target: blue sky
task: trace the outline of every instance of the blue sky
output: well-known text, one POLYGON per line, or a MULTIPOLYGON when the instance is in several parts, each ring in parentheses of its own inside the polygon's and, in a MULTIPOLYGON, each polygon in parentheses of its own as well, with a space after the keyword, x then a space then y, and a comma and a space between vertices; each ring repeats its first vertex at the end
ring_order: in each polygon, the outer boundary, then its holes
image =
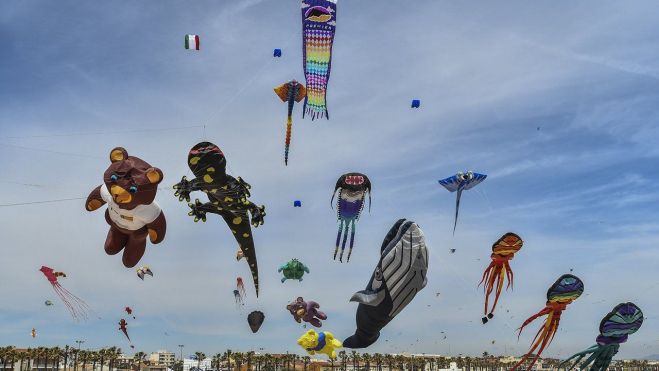
POLYGON ((545 354, 564 357, 593 343, 601 317, 621 301, 633 301, 645 311, 646 323, 621 349, 620 357, 639 357, 659 353, 658 211, 659 191, 656 172, 659 108, 658 4, 648 1, 514 2, 391 1, 372 3, 340 0, 328 100, 331 121, 302 120, 300 107, 296 107, 289 167, 282 164, 286 109, 271 88, 292 78, 303 80, 299 0, 230 1, 88 2, 5 1, 0 4, 0 154, 2 161, 0 204, 84 197, 101 182, 110 149, 119 145, 163 170, 165 179, 157 198, 169 221, 165 242, 149 246, 142 262, 151 266, 156 277, 141 281, 115 257, 106 256, 102 246, 108 229, 101 212, 87 213, 80 201, 1 207, 3 268, 0 272, 0 343, 27 347, 71 344, 83 338, 87 347, 128 346, 116 325, 128 304, 136 313, 128 328, 137 350, 150 351, 185 344, 185 352, 264 349, 272 352, 301 351, 294 342, 303 331, 283 307, 298 295, 318 301, 329 316, 323 327, 342 339, 353 333, 356 305, 347 301, 353 292, 364 288, 377 261, 381 239, 400 216, 417 221, 426 234, 430 255, 429 285, 384 331, 368 352, 464 353, 524 354, 535 332, 535 324, 517 340, 514 329, 544 305, 546 290, 557 277, 571 269, 585 282, 586 293, 563 314, 561 329, 545 354), (227 155, 229 172, 252 183, 252 200, 267 207, 266 224, 255 231, 262 295, 256 301, 246 265, 234 260, 236 244, 222 220, 212 217, 204 224, 195 224, 168 188, 187 173, 187 149, 204 138, 218 144, 227 155), (328 203, 337 177, 352 170, 367 173, 373 184, 373 207, 359 221, 355 249, 349 265, 331 261, 337 220, 328 203), (496 318, 484 327, 481 322, 483 294, 476 286, 487 263, 492 242, 510 230, 522 236, 526 244, 513 260, 515 290, 503 294, 496 318), (63 285, 93 306, 97 318, 82 324, 73 323, 60 303, 47 309, 42 302, 56 297, 37 269, 44 264, 69 273, 63 285), (488 174, 488 180, 463 196, 457 233, 451 236, 455 197, 440 187, 436 180, 469 169, 488 174), (303 282, 280 283, 277 267, 295 256, 312 269, 303 282), (249 282, 246 308, 237 311, 231 294, 237 275, 249 282), (266 321, 258 334, 250 333, 245 315, 256 309, 266 312, 266 321), (201 52, 183 50, 183 34, 200 34, 201 52), (412 98, 421 99, 421 110, 408 108, 412 98), (272 59, 272 48, 283 48, 283 58, 272 59), (294 198, 304 201, 302 209, 292 208, 294 198), (40 333, 35 340, 28 335, 33 326, 40 333))

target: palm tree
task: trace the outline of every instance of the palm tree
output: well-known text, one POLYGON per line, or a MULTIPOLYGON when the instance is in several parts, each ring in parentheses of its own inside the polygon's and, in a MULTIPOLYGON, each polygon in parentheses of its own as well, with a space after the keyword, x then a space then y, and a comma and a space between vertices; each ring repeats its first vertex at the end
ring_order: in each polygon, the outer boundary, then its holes
POLYGON ((372 356, 372 360, 376 363, 376 370, 378 371, 382 371, 382 364, 383 358, 382 354, 378 353, 376 353, 372 356))
POLYGON ((309 363, 310 363, 311 359, 309 356, 305 356, 303 357, 302 358, 304 367, 304 371, 307 371, 309 363))
POLYGON ((88 351, 84 350, 79 350, 81 351, 78 351, 77 359, 81 361, 79 362, 82 362, 81 369, 81 371, 85 371, 85 367, 87 364, 87 362, 91 356, 88 351))
POLYGON ((54 370, 58 370, 59 369, 60 361, 62 355, 62 351, 59 347, 55 347, 49 349, 50 354, 53 359, 53 365, 52 365, 54 370))
POLYGON ((26 359, 27 359, 28 355, 29 347, 27 350, 22 352, 18 353, 17 357, 20 363, 19 364, 19 371, 23 371, 23 364, 26 359))
MULTIPOLYGON (((45 360, 44 367, 45 370, 47 370, 49 362, 50 353, 48 349, 44 347, 39 347, 39 353, 40 357, 45 360)), ((37 367, 38 369, 38 364, 37 367)))
POLYGON ((8 346, 2 348, 0 357, 2 358, 3 368, 3 369, 7 369, 6 368, 7 361, 10 361, 11 368, 13 369, 14 361, 15 356, 16 357, 17 353, 14 346, 8 346))
POLYGON ((370 364, 372 359, 373 359, 371 355, 367 353, 365 353, 361 355, 361 357, 364 362, 366 367, 366 371, 370 371, 371 366, 370 364))
POLYGON ((107 355, 108 361, 109 371, 112 371, 113 367, 116 367, 115 363, 121 354, 121 349, 115 346, 111 347, 107 350, 107 355))
POLYGON ((357 371, 358 369, 357 365, 359 362, 359 355, 355 350, 351 351, 350 360, 351 358, 353 369, 353 371, 357 371))
POLYGON ((241 367, 244 359, 244 354, 241 352, 237 352, 235 353, 234 354, 234 362, 236 363, 236 367, 237 371, 241 371, 241 367))
POLYGON ((394 358, 396 365, 397 363, 398 368, 400 371, 404 371, 405 369, 405 357, 404 357, 401 355, 396 355, 394 358))
MULTIPOLYGON (((99 355, 100 355, 98 351, 90 351, 90 357, 92 361, 92 371, 96 371, 96 365, 99 359, 99 355)), ((85 371, 84 369, 83 371, 85 371)))
POLYGON ((66 371, 67 369, 68 360, 70 352, 70 348, 67 344, 64 349, 61 351, 61 355, 63 359, 63 371, 66 371))
POLYGON ((197 359, 198 363, 197 369, 201 369, 201 363, 206 357, 205 353, 201 352, 195 352, 195 358, 197 359))
MULTIPOLYGON (((255 371, 259 371, 260 369, 260 364, 262 356, 259 354, 255 354, 254 352, 250 352, 252 353, 252 362, 255 363, 255 371)), ((249 359, 248 357, 248 361, 249 363, 249 359)))
POLYGON ((343 350, 338 353, 338 358, 340 359, 341 369, 341 370, 346 371, 347 358, 348 358, 346 351, 343 351, 343 350))
POLYGON ((136 371, 140 371, 141 369, 142 362, 146 360, 146 355, 145 353, 140 351, 140 352, 135 353, 133 357, 134 360, 138 361, 138 370, 136 371))
POLYGON ((274 358, 269 354, 265 354, 264 357, 264 370, 267 371, 271 371, 275 369, 276 368, 276 364, 274 368, 273 366, 274 358))
POLYGON ((218 354, 213 355, 211 359, 211 367, 217 370, 220 370, 221 368, 220 364, 221 362, 222 356, 220 353, 216 353, 218 354))
POLYGON ((248 351, 245 355, 245 357, 247 365, 247 371, 251 371, 253 356, 254 358, 254 351, 248 351))
POLYGON ((5 370, 7 361, 10 361, 11 368, 13 369, 14 359, 16 356, 16 351, 14 346, 8 346, 3 348, 2 354, 3 362, 3 370, 4 368, 5 370))
POLYGON ((228 371, 231 371, 231 357, 233 353, 230 349, 227 349, 223 355, 228 365, 228 371))
POLYGON ((77 363, 79 350, 75 348, 72 347, 71 350, 71 354, 73 357, 73 365, 74 371, 77 371, 77 363))
POLYGON ((388 366, 388 371, 393 371, 393 365, 394 359, 393 355, 389 354, 385 354, 384 358, 388 366))

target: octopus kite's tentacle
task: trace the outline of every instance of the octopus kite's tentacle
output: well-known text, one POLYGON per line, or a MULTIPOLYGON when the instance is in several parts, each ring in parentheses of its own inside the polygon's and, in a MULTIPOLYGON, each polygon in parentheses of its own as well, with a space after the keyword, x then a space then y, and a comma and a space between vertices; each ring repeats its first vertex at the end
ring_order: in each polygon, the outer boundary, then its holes
POLYGON ((485 299, 484 310, 484 315, 487 315, 489 299, 489 296, 492 290, 491 282, 491 278, 494 274, 494 270, 497 268, 494 262, 491 262, 484 272, 481 280, 478 286, 480 286, 483 282, 487 283, 484 286, 485 299))
MULTIPOLYGON (((365 192, 362 192, 362 194, 360 202, 360 207, 355 217, 355 221, 359 220, 359 218, 363 209, 365 205, 365 192)), ((370 211, 370 203, 369 205, 369 213, 370 211)))
POLYGON ((551 308, 547 307, 546 307, 541 310, 541 311, 530 317, 526 320, 518 330, 518 340, 521 335, 521 333, 525 327, 539 317, 546 315, 551 312, 551 308))
POLYGON ((503 289, 504 281, 508 280, 507 289, 511 285, 513 277, 507 260, 503 260, 499 257, 493 254, 493 259, 489 266, 485 270, 481 280, 479 286, 485 282, 484 288, 485 298, 483 323, 487 323, 488 319, 492 317, 503 289), (495 291, 495 297, 494 302, 490 310, 488 312, 490 295, 495 291))
POLYGON ((564 307, 564 305, 552 305, 556 303, 548 303, 544 309, 533 316, 526 320, 520 328, 518 338, 524 327, 534 320, 542 315, 547 314, 548 316, 541 327, 536 334, 532 342, 532 345, 528 351, 516 365, 510 370, 515 370, 527 360, 528 360, 533 353, 536 354, 529 366, 528 366, 527 371, 531 369, 535 363, 539 358, 544 350, 552 341, 557 331, 560 321, 561 314, 564 307))
POLYGON ((344 221, 342 220, 340 220, 340 222, 337 234, 335 252, 334 250, 334 255, 333 259, 336 260, 336 256, 339 248, 340 240, 344 225, 344 221))
MULTIPOLYGON (((573 355, 564 361, 560 363, 558 367, 561 368, 561 366, 567 365, 570 361, 575 360, 572 364, 567 370, 571 370, 578 365, 580 361, 587 355, 600 350, 600 347, 597 343, 589 348, 583 351, 577 353, 573 355)), ((581 367, 581 369, 585 367, 583 363, 581 367)))
POLYGON ((352 220, 351 223, 351 229, 350 240, 349 251, 347 257, 347 261, 345 262, 349 262, 353 247, 355 234, 355 220, 352 220))
POLYGON ((595 351, 584 361, 583 362, 580 368, 585 370, 587 366, 594 362, 596 363, 592 366, 591 370, 595 371, 595 370, 599 371, 600 369, 599 365, 598 364, 600 360, 600 357, 604 357, 608 354, 608 350, 604 349, 605 348, 600 348, 595 351))
POLYGON ((494 304, 493 302, 492 308, 488 316, 492 316, 497 304, 500 297, 506 275, 505 272, 505 266, 501 267, 499 272, 498 273, 499 280, 498 281, 496 290, 494 304))
POLYGON ((73 318, 77 321, 81 319, 87 319, 87 312, 90 308, 83 300, 74 295, 64 288, 58 283, 54 283, 53 286, 54 289, 57 294, 64 303, 73 318))
POLYGON ((507 260, 504 264, 504 269, 505 267, 507 277, 508 279, 508 283, 506 289, 507 291, 510 287, 512 290, 513 286, 514 274, 507 260))
POLYGON ((351 223, 352 222, 348 221, 345 228, 342 241, 341 250, 339 261, 342 262, 342 259, 344 252, 347 240, 348 234, 350 227, 351 223))

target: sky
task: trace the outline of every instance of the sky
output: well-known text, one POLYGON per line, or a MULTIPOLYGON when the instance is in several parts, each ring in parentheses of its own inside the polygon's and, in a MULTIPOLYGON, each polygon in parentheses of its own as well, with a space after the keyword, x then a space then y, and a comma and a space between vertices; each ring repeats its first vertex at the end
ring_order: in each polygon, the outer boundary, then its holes
POLYGON ((295 340, 305 331, 284 308, 299 295, 318 302, 329 317, 322 328, 343 340, 354 332, 356 304, 348 301, 353 293, 364 288, 378 262, 381 240, 399 217, 416 221, 425 233, 430 255, 427 287, 383 330, 379 341, 364 351, 480 355, 525 353, 540 323, 534 323, 517 339, 515 328, 544 306, 549 285, 570 270, 585 282, 585 293, 564 312, 559 331, 545 355, 564 358, 594 343, 600 321, 617 303, 631 301, 642 307, 646 318, 642 328, 621 347, 619 358, 659 355, 659 225, 657 173, 659 122, 659 4, 652 1, 556 1, 462 2, 431 0, 371 2, 339 0, 328 98, 330 120, 301 119, 301 105, 295 106, 292 144, 288 168, 283 163, 286 108, 271 88, 291 79, 303 80, 299 0, 264 0, 101 2, 1 1, 0 7, 0 159, 0 203, 2 268, 0 272, 0 343, 24 347, 73 345, 83 339, 85 348, 116 346, 131 351, 117 325, 128 305, 137 317, 128 324, 135 349, 147 352, 185 345, 183 354, 258 350, 302 353, 295 340), (83 199, 101 182, 111 148, 118 146, 160 168, 165 176, 156 198, 167 218, 167 236, 160 245, 149 245, 140 264, 150 265, 155 275, 142 281, 115 256, 106 256, 103 245, 108 228, 101 211, 86 212, 83 199), (262 293, 257 300, 246 263, 235 261, 236 243, 222 219, 210 215, 206 223, 194 223, 185 204, 175 199, 171 186, 190 173, 186 163, 188 149, 203 139, 217 144, 227 156, 229 172, 251 183, 251 200, 266 207, 265 224, 254 231, 262 293), (372 208, 359 219, 353 254, 348 264, 332 261, 337 222, 329 201, 338 176, 351 171, 366 173, 373 184, 372 208), (509 230, 520 235, 526 243, 511 263, 515 276, 514 289, 503 293, 494 320, 482 325, 483 291, 476 286, 489 260, 492 243, 509 230), (68 273, 62 284, 94 308, 90 321, 74 323, 38 269, 43 264, 68 273), (452 235, 455 198, 436 181, 467 169, 489 175, 482 184, 463 194, 457 231, 452 235), (281 282, 277 267, 295 257, 311 269, 302 282, 281 282), (237 310, 232 293, 237 276, 245 277, 247 294, 245 307, 237 310), (267 318, 257 335, 250 331, 245 318, 253 310, 262 310, 267 318), (201 35, 200 52, 183 49, 184 34, 201 35), (411 99, 421 99, 420 109, 410 109, 411 99), (282 58, 272 58, 273 48, 283 49, 282 58), (296 198, 303 202, 303 208, 291 207, 296 198))

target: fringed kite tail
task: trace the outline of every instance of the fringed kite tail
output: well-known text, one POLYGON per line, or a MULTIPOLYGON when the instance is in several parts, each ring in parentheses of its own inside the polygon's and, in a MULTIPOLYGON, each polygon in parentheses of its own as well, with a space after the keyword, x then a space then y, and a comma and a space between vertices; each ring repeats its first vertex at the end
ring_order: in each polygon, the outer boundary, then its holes
POLYGON ((336 246, 335 249, 333 259, 336 260, 337 253, 339 248, 340 241, 342 232, 343 232, 344 222, 342 221, 341 220, 337 234, 335 246, 336 246))
POLYGON ((348 254, 346 263, 349 262, 353 247, 355 234, 355 221, 353 220, 351 224, 351 229, 350 242, 348 254))
MULTIPOLYGON (((349 230, 350 230, 351 223, 346 223, 344 231, 343 236, 341 247, 341 251, 339 259, 340 262, 344 262, 342 260, 345 249, 346 244, 349 230)), ((354 230, 354 223, 353 225, 353 232, 354 230)))
POLYGON ((291 141, 292 125, 292 117, 289 113, 289 115, 287 119, 287 124, 285 142, 285 165, 287 166, 288 162, 289 150, 291 141))
POLYGON ((307 111, 308 96, 305 96, 304 103, 303 102, 302 117, 304 120, 305 116, 305 115, 307 111))

